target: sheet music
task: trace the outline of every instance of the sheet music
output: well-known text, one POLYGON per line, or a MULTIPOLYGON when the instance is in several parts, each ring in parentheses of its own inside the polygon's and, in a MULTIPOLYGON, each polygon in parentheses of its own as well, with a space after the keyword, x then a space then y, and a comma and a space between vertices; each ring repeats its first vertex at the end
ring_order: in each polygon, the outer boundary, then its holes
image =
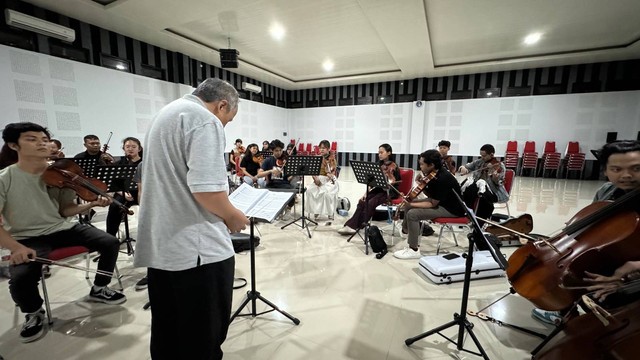
POLYGON ((253 217, 263 219, 269 222, 273 221, 293 195, 295 193, 287 192, 274 192, 264 189, 256 189, 244 183, 228 197, 233 205, 244 213, 248 217, 253 217))
POLYGON ((241 210, 246 216, 249 211, 261 198, 265 196, 268 191, 264 190, 256 189, 244 183, 229 196, 229 200, 236 208, 241 210))

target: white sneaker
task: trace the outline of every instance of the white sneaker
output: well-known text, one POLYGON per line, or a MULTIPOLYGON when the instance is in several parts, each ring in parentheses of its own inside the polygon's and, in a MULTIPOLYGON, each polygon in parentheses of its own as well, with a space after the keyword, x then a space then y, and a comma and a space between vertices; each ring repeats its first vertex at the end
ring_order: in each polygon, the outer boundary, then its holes
POLYGON ((406 247, 402 250, 395 251, 393 255, 397 258, 403 260, 412 259, 418 259, 422 257, 420 251, 416 251, 410 248, 410 247, 406 247))
POLYGON ((351 228, 347 226, 343 226, 342 228, 338 230, 338 233, 342 235, 348 235, 355 234, 356 230, 352 229, 351 228))

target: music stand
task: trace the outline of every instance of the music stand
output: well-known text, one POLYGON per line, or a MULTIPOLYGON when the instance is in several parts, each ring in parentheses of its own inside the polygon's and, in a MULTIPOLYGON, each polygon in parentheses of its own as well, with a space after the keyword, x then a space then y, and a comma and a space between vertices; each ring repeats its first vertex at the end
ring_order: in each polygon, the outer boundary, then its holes
MULTIPOLYGON (((369 187, 379 187, 386 190, 390 187, 388 180, 383 172, 380 164, 376 162, 369 162, 350 160, 350 164, 356 177, 358 183, 366 184, 366 193, 365 200, 369 201, 369 187)), ((370 220, 369 218, 365 224, 358 224, 358 228, 355 233, 350 236, 347 240, 348 243, 356 234, 362 238, 365 244, 365 254, 368 255, 369 242, 368 241, 367 229, 370 225, 370 220), (364 238, 359 232, 364 228, 364 238)))
POLYGON ((405 344, 408 346, 421 339, 436 333, 457 346, 458 350, 464 351, 478 356, 482 356, 485 360, 490 360, 472 329, 474 325, 467 318, 467 307, 470 285, 470 277, 473 264, 473 251, 476 242, 484 242, 487 246, 492 256, 501 269, 504 270, 509 266, 508 262, 500 252, 496 245, 486 239, 477 220, 473 211, 466 206, 459 194, 453 188, 452 191, 462 207, 465 209, 465 214, 469 220, 473 227, 473 233, 468 235, 469 241, 469 248, 467 254, 462 298, 460 314, 454 313, 454 320, 419 335, 405 340, 405 344), (463 348, 464 334, 465 329, 474 342, 480 353, 463 348), (458 326, 458 337, 457 342, 441 334, 440 332, 454 326, 458 326))
MULTIPOLYGON (((103 166, 96 166, 96 178, 104 182, 108 187, 106 192, 128 191, 137 188, 137 184, 133 180, 136 170, 138 165, 107 165, 103 166)), ((123 241, 127 246, 127 255, 134 255, 134 249, 131 243, 136 241, 130 235, 128 220, 128 214, 121 210, 125 229, 125 238, 123 241)))
MULTIPOLYGON (((307 175, 312 176, 319 176, 322 163, 322 156, 289 156, 285 162, 283 178, 286 179, 290 176, 294 176, 296 175, 303 176, 307 175)), ((302 180, 299 185, 299 191, 302 195, 302 212, 300 217, 281 227, 283 229, 292 224, 295 224, 303 229, 307 229, 308 237, 311 238, 308 222, 318 225, 318 223, 306 217, 305 212, 305 194, 306 190, 302 180), (301 224, 296 223, 301 220, 301 224)))
MULTIPOLYGON (((254 317, 274 311, 277 311, 292 321, 295 325, 299 325, 300 320, 281 309, 264 297, 256 289, 256 279, 255 275, 256 271, 255 258, 255 244, 254 227, 256 220, 254 217, 250 217, 250 260, 251 290, 247 291, 247 297, 239 307, 233 314, 230 319, 230 323, 238 316, 250 316, 254 317), (256 306, 256 300, 260 300, 270 306, 272 309, 257 313, 256 306), (246 307, 249 302, 251 302, 251 312, 244 314, 239 313, 246 307)), ((282 207, 278 212, 278 214, 283 211, 288 201, 283 203, 282 207)), ((295 194, 291 193, 290 199, 295 194)))
MULTIPOLYGON (((65 158, 65 160, 70 160, 74 162, 79 166, 80 166, 83 171, 84 175, 90 177, 94 177, 95 173, 95 167, 97 166, 98 158, 65 158)), ((92 215, 91 212, 96 213, 92 208, 88 214, 84 216, 80 214, 78 215, 79 223, 91 225, 91 219, 92 215)), ((78 204, 81 204, 81 200, 78 196, 76 200, 78 204)))

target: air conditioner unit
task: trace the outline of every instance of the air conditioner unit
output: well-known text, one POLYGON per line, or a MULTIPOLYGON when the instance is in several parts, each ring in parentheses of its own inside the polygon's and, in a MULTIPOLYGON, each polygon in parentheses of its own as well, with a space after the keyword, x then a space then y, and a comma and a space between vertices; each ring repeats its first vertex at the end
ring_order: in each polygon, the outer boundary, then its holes
POLYGON ((5 15, 6 23, 10 26, 38 33, 50 37, 62 40, 70 43, 75 41, 75 30, 59 25, 31 16, 6 8, 5 11, 5 15))
POLYGON ((261 93, 262 88, 261 87, 250 83, 244 82, 242 82, 242 89, 249 92, 257 93, 261 93))

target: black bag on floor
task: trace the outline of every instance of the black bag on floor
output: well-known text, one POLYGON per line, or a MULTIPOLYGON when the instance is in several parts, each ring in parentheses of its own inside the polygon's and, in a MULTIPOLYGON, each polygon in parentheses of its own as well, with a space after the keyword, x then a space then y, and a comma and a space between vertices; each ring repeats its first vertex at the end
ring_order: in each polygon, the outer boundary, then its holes
POLYGON ((373 252, 377 253, 375 258, 380 259, 387 254, 387 245, 383 238, 382 234, 378 227, 374 225, 368 227, 367 234, 368 240, 370 245, 373 252))
MULTIPOLYGON (((231 234, 231 238, 235 253, 238 253, 249 250, 251 249, 250 244, 250 235, 242 233, 235 233, 231 234)), ((256 236, 254 240, 254 248, 260 245, 260 238, 256 236)))

